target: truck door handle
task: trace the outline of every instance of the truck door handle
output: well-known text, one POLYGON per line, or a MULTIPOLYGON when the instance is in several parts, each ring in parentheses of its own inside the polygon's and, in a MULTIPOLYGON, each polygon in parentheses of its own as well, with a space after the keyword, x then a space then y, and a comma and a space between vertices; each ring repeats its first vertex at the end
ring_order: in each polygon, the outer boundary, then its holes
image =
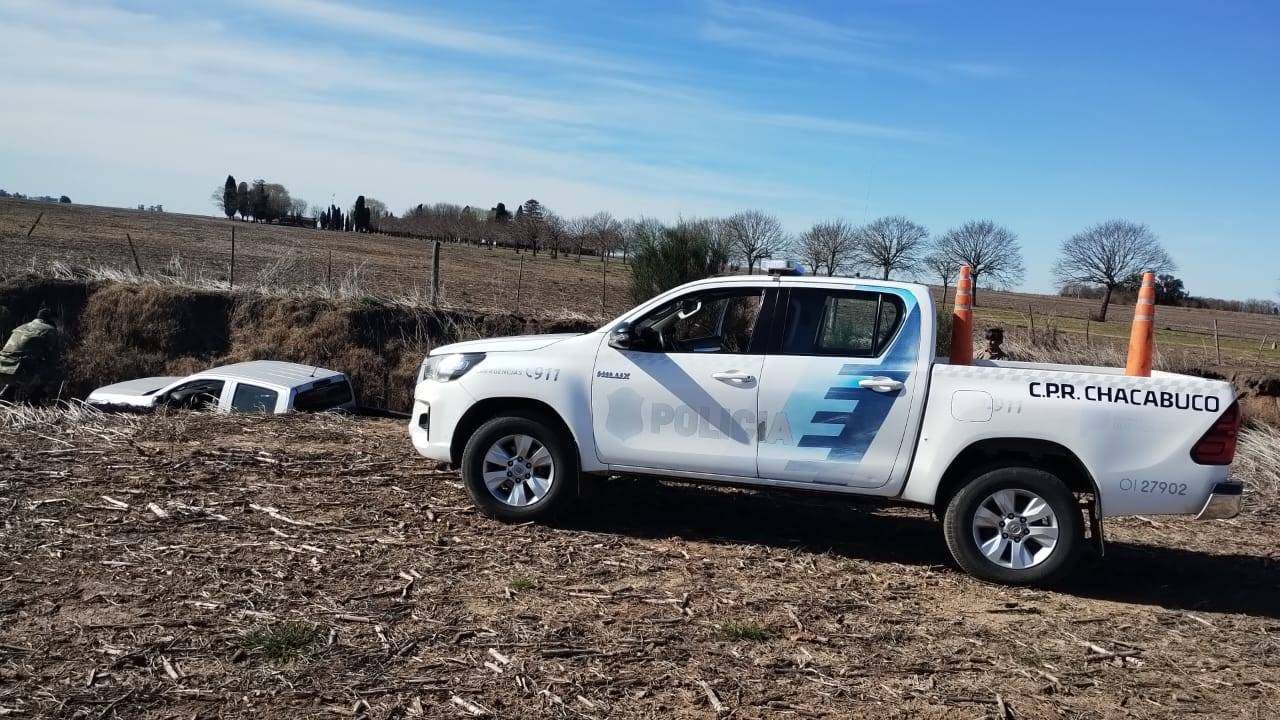
POLYGON ((712 377, 723 382, 735 385, 748 385, 754 383, 756 379, 754 375, 737 371, 721 371, 712 373, 712 377))
POLYGON ((883 393, 899 391, 904 388, 904 383, 887 377, 879 376, 864 379, 858 382, 859 387, 883 393))

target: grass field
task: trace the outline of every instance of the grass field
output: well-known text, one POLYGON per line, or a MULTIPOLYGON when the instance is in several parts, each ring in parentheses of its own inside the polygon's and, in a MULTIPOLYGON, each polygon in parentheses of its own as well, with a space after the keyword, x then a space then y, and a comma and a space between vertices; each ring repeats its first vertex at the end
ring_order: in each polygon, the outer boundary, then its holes
POLYGON ((984 585, 950 567, 940 534, 925 510, 617 479, 558 525, 503 525, 472 511, 456 476, 416 457, 401 423, 315 416, 268 418, 191 415, 105 418, 46 413, 0 412, 0 716, 118 718, 711 718, 910 717, 927 719, 1273 717, 1280 700, 1280 540, 1274 467, 1247 433, 1242 466, 1271 476, 1270 485, 1251 484, 1245 516, 1207 524, 1161 517, 1110 522, 1108 556, 1087 561, 1067 583, 1050 591, 984 585))
MULTIPOLYGON (((327 284, 348 294, 424 300, 430 280, 431 252, 429 242, 374 234, 342 233, 239 222, 210 217, 87 206, 0 200, 0 247, 4 247, 2 271, 12 272, 57 261, 78 267, 107 267, 133 273, 135 266, 127 238, 131 236, 144 274, 175 272, 194 281, 226 287, 231 263, 231 231, 236 230, 236 285, 260 285, 322 287, 327 284), (40 213, 44 213, 30 238, 25 236, 40 213)), ((611 261, 606 269, 598 258, 551 258, 543 252, 535 259, 530 254, 448 242, 442 248, 441 303, 455 307, 536 314, 615 315, 631 305, 626 296, 630 276, 622 262, 611 261), (601 314, 602 286, 605 312, 601 314)))
MULTIPOLYGON (((430 250, 426 241, 243 223, 210 217, 0 199, 0 243, 4 247, 2 272, 59 262, 82 267, 109 267, 129 272, 135 266, 126 235, 133 240, 144 273, 173 272, 211 284, 226 286, 231 258, 231 229, 237 231, 236 270, 239 285, 339 287, 346 293, 422 300, 430 273, 430 250), (25 235, 41 212, 43 216, 29 239, 25 235)), ((606 267, 597 259, 551 259, 545 252, 535 259, 525 253, 448 243, 442 248, 442 302, 457 307, 535 314, 610 317, 628 308, 629 269, 615 259, 606 267)), ((1221 365, 1280 369, 1280 350, 1271 347, 1280 337, 1280 316, 1161 306, 1156 313, 1159 347, 1191 353, 1206 366, 1219 365, 1213 338, 1214 320, 1218 325, 1221 365)), ((1092 341, 1126 343, 1133 308, 1115 303, 1106 323, 1087 322, 1098 301, 981 289, 976 313, 979 328, 989 324, 1029 330, 1033 317, 1038 333, 1055 326, 1060 333, 1087 334, 1092 341)))

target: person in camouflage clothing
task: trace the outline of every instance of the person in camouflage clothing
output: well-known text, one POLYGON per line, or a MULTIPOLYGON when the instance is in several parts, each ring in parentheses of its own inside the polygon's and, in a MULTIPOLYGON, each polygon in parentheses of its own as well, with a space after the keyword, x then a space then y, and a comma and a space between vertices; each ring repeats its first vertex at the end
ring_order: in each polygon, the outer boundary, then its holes
POLYGON ((55 391, 62 374, 62 342, 60 333, 53 323, 54 313, 48 308, 42 307, 33 320, 14 329, 0 352, 0 400, 19 402, 38 402, 44 400, 55 391))

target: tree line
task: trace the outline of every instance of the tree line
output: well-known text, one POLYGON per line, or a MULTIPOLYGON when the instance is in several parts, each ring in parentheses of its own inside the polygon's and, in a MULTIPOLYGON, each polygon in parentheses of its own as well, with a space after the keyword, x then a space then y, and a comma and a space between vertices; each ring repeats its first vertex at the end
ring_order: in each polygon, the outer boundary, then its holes
POLYGON ((260 179, 251 182, 237 182, 232 175, 228 175, 223 185, 215 190, 211 198, 228 219, 232 219, 238 215, 241 220, 261 223, 286 222, 293 224, 314 224, 314 218, 306 218, 309 211, 308 203, 300 198, 293 198, 285 186, 260 179))
MULTIPOLYGON (((634 260, 635 293, 658 292, 671 279, 735 271, 755 272, 764 259, 787 256, 800 260, 812 274, 935 280, 946 290, 964 264, 971 268, 977 303, 978 288, 1005 288, 1019 284, 1026 274, 1020 239, 1013 230, 990 219, 971 219, 934 236, 926 227, 900 215, 885 216, 860 225, 841 218, 822 220, 796 235, 788 233, 777 217, 759 210, 746 210, 725 217, 681 220, 671 226, 653 218, 617 219, 609 211, 579 216, 562 216, 532 198, 510 210, 502 201, 491 207, 438 203, 413 205, 397 217, 381 201, 362 195, 345 211, 337 206, 307 208, 306 201, 291 198, 284 186, 259 180, 250 185, 229 176, 213 198, 227 216, 263 222, 290 222, 346 232, 378 232, 450 242, 472 243, 558 257, 634 260)), ((1264 300, 1230 301, 1193 297, 1172 273, 1178 267, 1155 234, 1147 225, 1115 218, 1092 225, 1063 240, 1053 270, 1063 295, 1100 300, 1094 319, 1105 321, 1113 299, 1134 296, 1144 271, 1157 273, 1157 303, 1272 313, 1278 312, 1277 303, 1264 300)))
POLYGON ((30 200, 34 201, 54 203, 69 204, 73 201, 67 195, 56 197, 46 195, 36 196, 29 196, 19 192, 10 192, 0 188, 0 199, 30 200))
MULTIPOLYGON (((933 237, 925 226, 899 215, 885 216, 860 226, 840 218, 819 221, 798 235, 789 234, 776 216, 754 209, 719 218, 682 220, 669 226, 654 218, 618 219, 607 212, 565 218, 531 198, 511 212, 503 202, 488 209, 444 203, 411 207, 400 217, 388 215, 380 222, 384 230, 453 242, 469 242, 514 248, 515 252, 548 253, 554 258, 567 254, 580 261, 585 253, 607 263, 610 258, 634 259, 633 275, 636 300, 665 289, 666 282, 734 270, 754 273, 764 259, 786 256, 800 259, 812 274, 936 280, 946 289, 964 264, 971 268, 977 303, 978 287, 1011 287, 1023 281, 1026 266, 1017 233, 990 219, 969 220, 933 237)), ((1169 273, 1177 267, 1148 226, 1114 219, 1089 227, 1064 241, 1054 271, 1062 286, 1101 300, 1095 319, 1104 320, 1114 294, 1140 281, 1141 273, 1150 270, 1162 275, 1158 303, 1175 304, 1189 301, 1180 281, 1169 273)))

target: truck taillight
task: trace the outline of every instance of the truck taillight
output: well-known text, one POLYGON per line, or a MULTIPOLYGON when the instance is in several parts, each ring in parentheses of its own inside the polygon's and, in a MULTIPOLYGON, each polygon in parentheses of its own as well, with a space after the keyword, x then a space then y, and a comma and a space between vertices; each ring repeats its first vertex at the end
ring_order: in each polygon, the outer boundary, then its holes
POLYGON ((1234 457, 1241 417, 1238 402, 1234 402, 1223 413, 1193 447, 1190 454, 1195 463, 1205 465, 1229 465, 1234 457))

